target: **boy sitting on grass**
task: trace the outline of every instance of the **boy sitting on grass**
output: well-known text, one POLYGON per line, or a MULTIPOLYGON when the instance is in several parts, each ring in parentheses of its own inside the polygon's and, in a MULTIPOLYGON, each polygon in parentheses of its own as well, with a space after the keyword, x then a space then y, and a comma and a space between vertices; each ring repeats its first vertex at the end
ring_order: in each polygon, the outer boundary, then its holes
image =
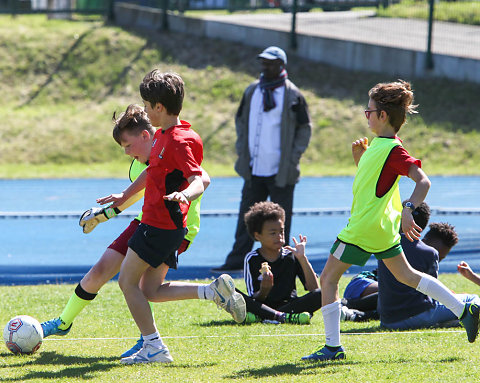
POLYGON ((248 295, 242 294, 245 300, 247 310, 246 323, 258 322, 264 320, 282 323, 309 324, 312 314, 321 307, 321 294, 317 277, 305 253, 307 237, 299 234, 299 242, 293 237, 295 247, 285 246, 284 230, 285 220, 285 211, 279 204, 268 201, 262 201, 254 204, 245 215, 245 222, 249 235, 255 240, 260 242, 261 247, 248 253, 245 258, 244 265, 244 276, 248 295), (309 293, 301 297, 297 297, 296 282, 297 275, 309 293))

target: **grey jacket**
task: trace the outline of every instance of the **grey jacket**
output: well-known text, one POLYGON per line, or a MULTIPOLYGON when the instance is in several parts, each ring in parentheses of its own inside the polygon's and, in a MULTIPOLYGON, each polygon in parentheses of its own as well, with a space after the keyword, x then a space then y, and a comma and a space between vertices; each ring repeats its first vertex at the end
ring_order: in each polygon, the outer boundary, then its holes
MULTIPOLYGON (((281 126, 281 155, 278 174, 275 177, 275 182, 278 187, 284 187, 287 185, 292 185, 299 181, 300 171, 299 163, 301 156, 307 148, 311 135, 311 126, 307 103, 297 87, 292 82, 287 79, 285 85, 285 92, 281 126)), ((235 164, 235 171, 247 182, 251 179, 250 154, 248 140, 248 127, 251 99, 256 86, 259 84, 258 80, 248 86, 244 93, 235 118, 237 136, 236 147, 238 158, 235 164)))

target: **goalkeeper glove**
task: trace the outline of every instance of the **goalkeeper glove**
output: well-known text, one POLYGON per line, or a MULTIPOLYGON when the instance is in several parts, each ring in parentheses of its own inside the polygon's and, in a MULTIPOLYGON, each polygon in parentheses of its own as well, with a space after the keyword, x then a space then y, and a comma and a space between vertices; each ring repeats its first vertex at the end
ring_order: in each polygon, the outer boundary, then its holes
POLYGON ((83 233, 87 234, 91 232, 98 224, 106 221, 111 218, 116 216, 121 213, 121 210, 117 208, 106 207, 102 208, 97 208, 93 207, 83 213, 79 220, 79 224, 83 229, 83 233))

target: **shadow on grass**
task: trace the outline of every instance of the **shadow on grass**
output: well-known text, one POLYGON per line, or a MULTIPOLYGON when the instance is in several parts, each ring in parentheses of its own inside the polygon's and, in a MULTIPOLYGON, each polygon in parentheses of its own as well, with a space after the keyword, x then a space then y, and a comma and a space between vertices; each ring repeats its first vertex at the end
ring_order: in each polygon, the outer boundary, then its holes
POLYGON ((370 325, 370 326, 354 328, 346 330, 344 329, 340 332, 343 334, 367 333, 386 332, 392 331, 378 325, 374 326, 370 325))
POLYGON ((261 378, 271 376, 286 376, 291 375, 293 376, 309 374, 316 374, 319 370, 332 367, 349 366, 360 364, 360 362, 344 360, 343 361, 325 362, 308 362, 290 363, 277 365, 273 365, 268 367, 244 369, 240 370, 233 374, 226 376, 227 378, 234 379, 257 378, 261 378))
MULTIPOLYGON (((252 378, 257 379, 272 376, 287 376, 310 375, 319 373, 321 370, 339 367, 344 367, 365 364, 376 368, 380 365, 390 366, 393 364, 400 364, 400 365, 418 362, 417 358, 400 358, 398 359, 375 360, 367 361, 355 361, 349 360, 333 361, 319 362, 309 361, 268 366, 268 367, 244 369, 240 370, 233 374, 226 376, 226 378, 235 379, 239 379, 252 378)), ((441 365, 445 363, 455 363, 462 362, 464 358, 454 357, 428 361, 432 363, 441 365)))
POLYGON ((235 327, 239 325, 235 322, 231 320, 210 320, 212 321, 198 323, 197 325, 201 327, 209 327, 224 326, 228 326, 235 327))
POLYGON ((58 354, 54 352, 42 352, 38 358, 31 357, 27 359, 22 356, 17 356, 7 353, 0 354, 0 357, 18 358, 18 363, 10 363, 1 365, 0 369, 11 368, 17 368, 21 375, 17 377, 5 378, 0 377, 0 382, 9 382, 24 381, 38 379, 58 379, 79 378, 87 380, 95 378, 95 372, 104 372, 114 368, 123 367, 119 362, 119 357, 86 357, 58 354), (44 371, 28 371, 26 367, 33 366, 45 366, 44 371), (46 367, 51 365, 51 371, 46 367))
POLYGON ((45 82, 41 85, 38 88, 33 94, 29 96, 25 102, 18 106, 16 109, 21 108, 30 104, 37 98, 40 94, 52 81, 55 75, 59 73, 62 68, 64 64, 70 56, 74 56, 76 51, 80 47, 82 42, 86 38, 96 30, 100 27, 96 25, 87 30, 78 37, 75 41, 63 54, 57 65, 54 69, 48 76, 45 82))

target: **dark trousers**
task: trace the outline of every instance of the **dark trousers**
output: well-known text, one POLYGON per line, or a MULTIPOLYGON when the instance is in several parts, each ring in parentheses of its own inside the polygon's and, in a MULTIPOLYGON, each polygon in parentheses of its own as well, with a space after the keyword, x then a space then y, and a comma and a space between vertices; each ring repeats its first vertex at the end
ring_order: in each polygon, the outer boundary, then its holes
POLYGON ((242 191, 242 196, 235 235, 235 240, 232 250, 226 257, 225 264, 233 269, 242 269, 245 255, 252 250, 254 242, 248 233, 244 221, 244 215, 255 202, 266 201, 269 196, 271 201, 279 204, 285 211, 285 241, 288 245, 290 238, 290 231, 293 203, 294 185, 288 185, 280 188, 275 185, 275 176, 267 177, 261 177, 253 176, 250 182, 245 182, 242 191))
POLYGON ((350 299, 346 301, 346 306, 351 309, 355 309, 364 312, 377 310, 378 292, 366 296, 354 299, 350 299))
POLYGON ((247 312, 250 312, 258 316, 262 319, 274 320, 276 311, 288 313, 297 313, 308 312, 312 314, 316 311, 321 308, 321 290, 319 289, 315 290, 304 295, 293 299, 287 303, 272 307, 253 298, 236 289, 245 299, 247 312))

